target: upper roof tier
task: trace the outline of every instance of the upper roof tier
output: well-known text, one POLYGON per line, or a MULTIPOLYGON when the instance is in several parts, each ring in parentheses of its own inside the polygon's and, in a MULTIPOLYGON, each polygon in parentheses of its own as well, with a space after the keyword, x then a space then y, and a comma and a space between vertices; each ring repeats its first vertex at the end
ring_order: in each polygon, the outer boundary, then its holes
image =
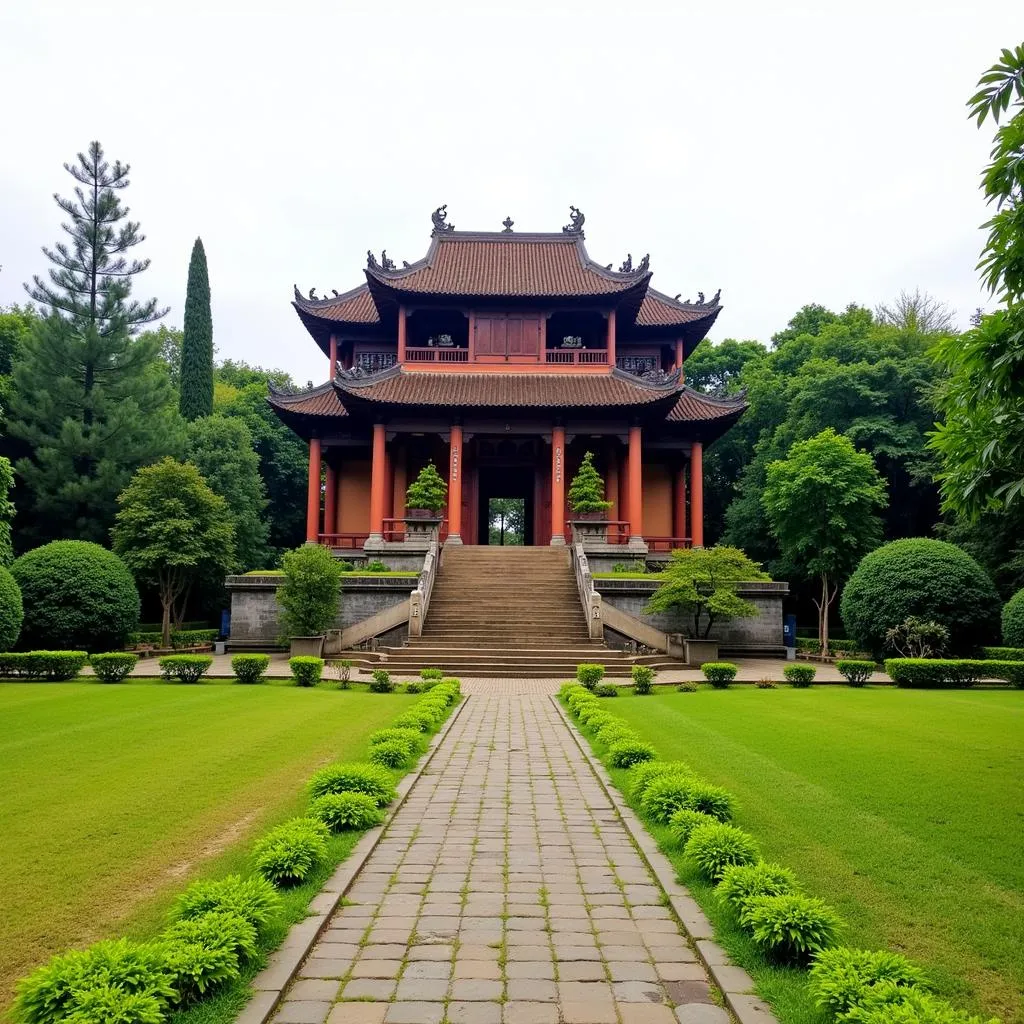
POLYGON ((461 304, 469 300, 510 300, 521 306, 525 301, 587 303, 620 311, 620 330, 638 329, 639 334, 662 334, 667 329, 687 328, 686 334, 699 327, 703 337, 720 311, 719 297, 682 302, 649 288, 651 273, 646 255, 634 265, 630 254, 616 269, 592 261, 585 247, 581 213, 573 207, 571 223, 557 233, 518 233, 509 226, 502 232, 454 231, 442 206, 433 215, 434 228, 427 254, 420 260, 397 267, 383 252, 379 260, 369 251, 364 284, 329 298, 317 297, 314 288, 304 297, 296 286, 294 306, 310 332, 317 338, 352 327, 358 334, 377 325, 392 326, 399 306, 452 300, 461 304))

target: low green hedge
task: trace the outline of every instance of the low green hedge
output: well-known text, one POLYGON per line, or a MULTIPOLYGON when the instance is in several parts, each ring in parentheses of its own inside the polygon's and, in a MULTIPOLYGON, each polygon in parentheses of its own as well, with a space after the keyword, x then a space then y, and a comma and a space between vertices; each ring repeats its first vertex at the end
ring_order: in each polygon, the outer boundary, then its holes
POLYGON ((135 654, 123 652, 111 652, 107 653, 95 654, 90 657, 90 663, 97 678, 103 683, 115 683, 120 682, 127 677, 138 662, 138 658, 135 654))
POLYGON ((873 661, 865 660, 841 659, 836 661, 836 668, 851 687, 863 687, 877 667, 873 661))
POLYGON ((793 686, 797 688, 806 688, 811 686, 816 675, 816 668, 808 665, 787 665, 783 670, 783 674, 786 680, 793 686))
POLYGON ((983 647, 982 652, 986 660, 1017 661, 1024 661, 1024 648, 1010 647, 983 647))
POLYGON ((232 672, 239 683, 252 684, 261 682, 264 674, 269 666, 270 658, 268 654, 252 653, 232 656, 231 663, 232 672))
POLYGON ((158 663, 164 680, 186 684, 197 683, 200 679, 211 667, 213 659, 211 655, 187 654, 161 656, 158 663))
POLYGON ((13 677, 33 680, 64 681, 76 678, 90 659, 85 651, 40 651, 8 653, 0 654, 0 677, 13 677))
POLYGON ((885 660, 885 671, 897 686, 907 688, 967 688, 984 679, 994 679, 1006 681, 1016 688, 1024 688, 1024 662, 1008 660, 961 659, 923 659, 898 658, 885 660))
POLYGON ((324 664, 323 659, 313 656, 296 656, 289 659, 289 667, 296 685, 302 687, 314 687, 320 681, 324 664))
MULTIPOLYGON (((178 631, 172 631, 170 635, 171 646, 176 649, 200 646, 213 643, 220 634, 218 629, 187 629, 178 631)), ((130 634, 128 640, 130 646, 151 646, 158 647, 162 645, 162 631, 142 631, 130 634)))

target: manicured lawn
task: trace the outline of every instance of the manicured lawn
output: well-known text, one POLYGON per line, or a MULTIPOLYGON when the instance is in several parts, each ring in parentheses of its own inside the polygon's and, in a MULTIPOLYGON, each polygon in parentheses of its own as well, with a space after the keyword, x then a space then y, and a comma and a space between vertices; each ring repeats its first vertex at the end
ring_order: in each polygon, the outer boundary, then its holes
MULTIPOLYGON (((302 788, 313 769, 333 759, 364 758, 368 733, 389 723, 417 698, 324 688, 300 689, 276 681, 252 687, 216 681, 194 687, 141 681, 117 685, 85 683, 0 683, 0 865, 0 1012, 9 1003, 13 981, 53 953, 102 937, 123 934, 145 935, 160 926, 169 903, 197 874, 246 868, 249 846, 271 823, 300 812, 306 806, 302 788)), ((332 843, 351 846, 354 839, 340 837, 332 843)))
MULTIPOLYGON (((959 1006, 1019 1023, 1024 1017, 1024 696, 1018 691, 913 691, 879 688, 816 687, 808 690, 735 688, 686 694, 660 691, 648 698, 621 697, 608 705, 653 743, 661 758, 685 760, 704 777, 733 791, 741 804, 737 823, 758 838, 764 857, 792 867, 808 891, 831 902, 848 924, 843 939, 852 945, 900 950, 926 967, 939 992, 959 1006)), ((803 1024, 823 1018, 807 1006, 804 972, 767 967, 679 854, 666 846, 681 874, 721 931, 722 941, 752 972, 785 1024, 803 1024)), ((612 775, 623 786, 625 772, 612 775)))

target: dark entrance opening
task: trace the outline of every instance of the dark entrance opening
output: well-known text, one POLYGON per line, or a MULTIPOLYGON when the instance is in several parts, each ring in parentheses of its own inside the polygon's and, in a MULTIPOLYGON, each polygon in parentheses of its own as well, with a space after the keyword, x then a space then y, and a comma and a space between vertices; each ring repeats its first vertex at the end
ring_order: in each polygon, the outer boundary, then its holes
POLYGON ((521 530, 515 543, 529 545, 534 544, 534 471, 532 467, 520 466, 479 466, 479 518, 477 535, 481 544, 501 544, 499 512, 505 511, 505 544, 510 543, 509 532, 510 518, 521 530), (492 524, 499 527, 497 536, 491 531, 492 524))

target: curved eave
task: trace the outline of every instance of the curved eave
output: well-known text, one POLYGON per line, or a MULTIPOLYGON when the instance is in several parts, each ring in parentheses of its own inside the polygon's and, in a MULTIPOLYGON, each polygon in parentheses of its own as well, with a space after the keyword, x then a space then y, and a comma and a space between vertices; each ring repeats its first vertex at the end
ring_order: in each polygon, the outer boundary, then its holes
POLYGON ((322 434, 325 423, 347 418, 348 414, 332 382, 328 381, 308 391, 294 393, 280 392, 270 386, 266 400, 280 420, 305 439, 322 434))
POLYGON ((682 322, 646 325, 634 324, 628 329, 627 340, 640 341, 655 341, 682 338, 684 342, 684 356, 689 357, 699 344, 708 334, 724 307, 720 305, 709 309, 701 317, 682 322))
POLYGON ((742 394, 734 397, 722 398, 708 395, 686 386, 679 395, 676 403, 666 417, 663 430, 673 435, 684 435, 690 439, 710 443, 724 435, 740 418, 748 408, 748 404, 742 394))

